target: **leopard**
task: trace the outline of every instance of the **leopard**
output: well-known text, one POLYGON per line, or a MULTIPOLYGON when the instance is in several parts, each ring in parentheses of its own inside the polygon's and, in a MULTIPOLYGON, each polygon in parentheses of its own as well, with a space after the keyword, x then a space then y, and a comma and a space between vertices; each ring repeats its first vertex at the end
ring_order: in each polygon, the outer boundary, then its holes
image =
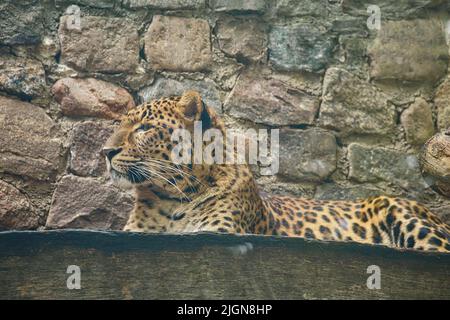
MULTIPOLYGON (((210 232, 242 235, 252 234, 293 237, 298 237, 311 241, 330 241, 349 242, 385 246, 401 250, 412 250, 450 252, 450 226, 419 202, 403 198, 380 195, 358 200, 323 200, 265 193, 257 184, 255 176, 248 162, 232 163, 219 163, 203 161, 181 163, 172 159, 176 145, 173 140, 175 130, 186 130, 192 134, 196 122, 202 122, 202 130, 214 129, 226 135, 225 124, 216 111, 208 105, 197 91, 189 90, 178 96, 164 97, 143 103, 130 110, 119 119, 119 124, 103 147, 109 175, 116 184, 135 190, 135 202, 124 229, 129 232, 186 233, 210 232)), ((227 152, 237 152, 233 149, 227 152)))

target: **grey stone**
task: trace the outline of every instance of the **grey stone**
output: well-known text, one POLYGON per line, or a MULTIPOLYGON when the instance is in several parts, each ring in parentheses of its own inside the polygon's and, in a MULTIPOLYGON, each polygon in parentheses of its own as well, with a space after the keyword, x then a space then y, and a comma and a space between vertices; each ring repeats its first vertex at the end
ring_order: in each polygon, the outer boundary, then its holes
POLYGON ((41 95, 46 91, 46 82, 44 69, 41 63, 36 60, 19 57, 15 57, 11 55, 0 55, 0 90, 6 91, 8 93, 29 99, 41 95))
POLYGON ((186 79, 182 81, 164 78, 158 78, 153 85, 145 88, 137 92, 142 102, 146 102, 163 97, 182 95, 184 91, 193 90, 198 91, 207 105, 215 109, 218 113, 222 113, 222 107, 219 92, 214 82, 207 79, 198 81, 194 80, 186 79))
POLYGON ((366 186, 357 185, 355 186, 341 186, 335 183, 324 183, 326 184, 321 184, 317 187, 316 192, 314 198, 322 200, 353 200, 364 199, 369 197, 382 195, 386 195, 386 191, 377 189, 370 185, 366 186))
POLYGON ((265 59, 267 50, 267 39, 266 28, 264 24, 253 19, 247 18, 239 18, 227 17, 226 19, 220 20, 216 23, 217 37, 220 49, 228 55, 240 59, 256 61, 265 59))
POLYGON ((401 121, 402 125, 405 129, 406 137, 409 143, 414 146, 421 146, 434 134, 435 130, 432 115, 432 110, 430 105, 423 98, 418 98, 411 106, 402 113, 401 117, 401 121))
POLYGON ((335 136, 329 132, 316 128, 312 128, 307 130, 285 129, 280 129, 279 172, 280 175, 290 180, 295 180, 319 182, 325 179, 335 171, 337 164, 337 146, 335 136))
POLYGON ((448 76, 444 81, 438 88, 436 91, 434 99, 434 103, 436 107, 437 111, 437 122, 439 130, 445 130, 450 127, 450 79, 448 76))
POLYGON ((46 229, 72 228, 89 229, 110 229, 121 230, 125 224, 129 214, 133 207, 133 197, 114 186, 109 184, 105 184, 98 180, 91 178, 83 178, 69 175, 61 178, 57 185, 53 196, 51 208, 47 220, 46 225, 46 229))
POLYGON ((388 182, 407 190, 419 191, 427 188, 428 186, 421 175, 419 163, 417 156, 413 154, 407 154, 397 150, 380 147, 368 146, 353 143, 348 146, 348 156, 350 167, 349 174, 349 178, 361 182, 368 182, 375 183, 381 181, 388 182))
POLYGON ((182 71, 199 71, 207 68, 212 61, 210 35, 210 30, 208 22, 202 19, 190 18, 174 17, 155 15, 144 37, 145 45, 145 53, 148 61, 153 68, 159 70, 182 71))
POLYGON ((266 9, 267 5, 266 0, 209 0, 209 6, 215 11, 221 12, 224 11, 247 11, 262 12, 266 9))
POLYGON ((75 68, 91 72, 105 72, 109 73, 118 72, 133 72, 138 65, 139 57, 139 42, 137 28, 132 21, 125 18, 113 18, 90 16, 82 16, 80 22, 80 30, 70 24, 73 19, 73 16, 61 16, 60 23, 58 32, 61 45, 61 62, 75 68))
POLYGON ((133 98, 126 90, 113 84, 103 81, 91 78, 84 79, 66 78, 57 81, 52 88, 52 92, 56 100, 61 106, 62 113, 71 116, 92 116, 110 119, 114 119, 119 117, 135 106, 133 98))
POLYGON ((388 21, 384 22, 382 27, 379 31, 376 38, 369 48, 368 53, 371 58, 371 76, 376 79, 381 80, 387 80, 391 79, 418 82, 423 81, 433 83, 442 77, 447 71, 448 59, 448 48, 446 42, 445 35, 440 21, 431 19, 425 20, 399 21, 388 21))
POLYGON ((271 30, 269 37, 269 60, 276 69, 291 71, 300 71, 319 72, 325 69, 330 59, 337 42, 336 38, 324 27, 319 25, 314 25, 310 23, 297 23, 285 26, 275 25, 271 30))
POLYGON ((205 7, 205 0, 126 0, 122 3, 126 6, 132 8, 140 8, 145 7, 159 9, 168 9, 172 10, 181 9, 197 9, 205 7))
POLYGON ((106 141, 112 133, 114 129, 114 125, 109 122, 102 122, 86 121, 75 125, 71 132, 69 141, 70 147, 69 169, 73 174, 81 176, 100 176, 104 174, 106 170, 106 164, 104 155, 102 153, 102 149, 106 141))
POLYGON ((0 4, 0 44, 8 45, 37 44, 41 42, 41 38, 45 28, 46 16, 45 9, 39 1, 33 0, 24 0, 20 1, 10 0, 3 0, 0 4))
POLYGON ((394 131, 396 122, 396 115, 394 106, 389 102, 387 97, 370 84, 364 81, 347 71, 337 68, 331 68, 326 71, 323 87, 323 91, 322 102, 320 110, 319 122, 321 126, 337 130, 339 135, 344 137, 352 135, 366 135, 368 134, 378 136, 391 134, 394 131))
POLYGON ((53 181, 60 167, 60 156, 62 152, 62 140, 60 131, 52 119, 46 115, 43 109, 29 103, 7 98, 0 96, 0 172, 16 175, 22 175, 39 180, 49 181, 53 181))
POLYGON ((238 62, 233 58, 224 55, 220 53, 215 56, 214 63, 212 64, 210 69, 210 73, 208 73, 208 78, 214 81, 218 86, 222 90, 227 91, 231 91, 236 83, 237 79, 242 71, 245 67, 245 65, 238 62))
POLYGON ((368 67, 367 52, 367 40, 362 38, 348 35, 344 35, 339 37, 339 41, 341 57, 340 61, 345 64, 345 69, 351 70, 355 72, 359 72, 363 71, 367 72, 368 67))
POLYGON ((271 125, 281 125, 312 124, 319 108, 319 98, 309 94, 301 87, 297 87, 256 70, 250 70, 241 74, 236 85, 225 103, 224 108, 229 114, 235 117, 250 120, 257 123, 261 123, 271 125))
POLYGON ((36 229, 39 225, 39 217, 36 213, 27 197, 12 185, 0 180, 0 230, 23 229, 36 229))
POLYGON ((313 1, 307 0, 274 0, 274 8, 277 15, 290 17, 297 16, 313 16, 322 18, 326 18, 328 16, 327 5, 328 1, 324 0, 317 0, 313 1))
POLYGON ((367 19, 361 17, 357 17, 340 13, 334 17, 331 21, 330 31, 335 34, 341 36, 347 35, 367 38, 369 34, 369 30, 365 27, 367 24, 367 19))

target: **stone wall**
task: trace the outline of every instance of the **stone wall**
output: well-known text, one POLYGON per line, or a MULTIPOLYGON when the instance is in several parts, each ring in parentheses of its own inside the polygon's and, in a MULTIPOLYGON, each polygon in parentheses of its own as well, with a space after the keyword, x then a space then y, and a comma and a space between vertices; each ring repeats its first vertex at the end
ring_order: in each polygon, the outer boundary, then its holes
POLYGON ((231 127, 279 128, 281 133, 280 173, 276 176, 258 178, 259 184, 268 191, 328 199, 350 199, 379 194, 397 195, 421 200, 450 220, 450 201, 434 192, 421 174, 417 156, 421 146, 434 133, 450 126, 450 78, 448 70, 450 31, 450 4, 445 0, 372 0, 381 10, 381 29, 368 29, 367 1, 357 0, 97 0, 4 0, 0 4, 0 229, 77 228, 121 229, 132 206, 132 195, 113 186, 104 175, 105 164, 100 154, 101 146, 114 127, 111 119, 142 101, 165 95, 178 94, 187 89, 195 89, 201 92, 206 102, 217 110, 231 127))

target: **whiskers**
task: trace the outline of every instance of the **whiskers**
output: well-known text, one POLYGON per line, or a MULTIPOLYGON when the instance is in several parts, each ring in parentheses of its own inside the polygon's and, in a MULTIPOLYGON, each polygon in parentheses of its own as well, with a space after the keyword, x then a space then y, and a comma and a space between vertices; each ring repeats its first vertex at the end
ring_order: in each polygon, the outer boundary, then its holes
POLYGON ((134 165, 134 164, 130 166, 127 171, 129 180, 133 183, 141 183, 148 180, 151 180, 148 174, 145 173, 145 169, 144 171, 139 165, 134 165))
POLYGON ((182 165, 177 165, 165 160, 149 159, 151 160, 145 160, 137 161, 130 165, 128 170, 130 181, 137 183, 141 183, 145 181, 154 182, 158 180, 165 182, 174 188, 179 195, 180 201, 187 200, 189 203, 192 199, 182 191, 177 181, 184 181, 191 189, 195 189, 191 182, 191 180, 196 182, 202 186, 205 186, 198 178, 182 170, 182 165))
POLYGON ((190 182, 191 180, 197 183, 203 187, 206 187, 204 183, 195 176, 187 172, 182 170, 183 167, 186 170, 190 170, 188 166, 181 164, 175 164, 172 162, 168 160, 156 159, 151 159, 144 162, 144 163, 158 166, 164 170, 175 171, 178 175, 182 176, 189 185, 192 186, 190 182))

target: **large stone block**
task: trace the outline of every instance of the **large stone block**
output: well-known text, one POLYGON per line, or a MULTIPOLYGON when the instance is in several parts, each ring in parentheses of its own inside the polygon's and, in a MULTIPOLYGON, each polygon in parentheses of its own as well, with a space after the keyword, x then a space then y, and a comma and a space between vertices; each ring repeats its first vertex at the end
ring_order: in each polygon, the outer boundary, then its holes
POLYGON ((220 49, 228 55, 235 57, 240 60, 251 60, 253 61, 262 60, 266 57, 267 47, 267 39, 266 28, 264 24, 253 19, 245 18, 238 18, 228 17, 216 23, 217 37, 220 49))
POLYGON ((353 143, 348 146, 348 157, 350 166, 349 174, 349 178, 361 182, 365 182, 376 183, 381 181, 391 183, 407 190, 421 191, 428 187, 421 175, 418 159, 416 155, 411 154, 407 154, 397 150, 387 148, 361 145, 362 144, 353 143))
POLYGON ((282 70, 293 71, 300 71, 319 72, 325 69, 331 57, 333 51, 337 43, 336 37, 329 33, 325 27, 308 23, 298 23, 284 26, 276 25, 272 27, 269 37, 269 59, 275 68, 282 70))
POLYGON ((152 67, 159 70, 184 71, 199 71, 207 68, 211 61, 212 57, 211 53, 210 30, 208 22, 202 19, 174 17, 155 15, 153 20, 146 33, 144 38, 145 44, 145 52, 147 59, 152 67))
POLYGON ((320 110, 319 125, 336 130, 341 136, 360 135, 389 135, 394 131, 396 123, 396 118, 395 107, 389 102, 388 97, 376 89, 370 84, 364 81, 347 71, 337 68, 331 68, 326 71, 323 87, 323 91, 322 102, 320 110))
POLYGON ((401 121, 402 125, 405 129, 406 137, 409 143, 414 146, 421 146, 434 134, 435 130, 432 115, 432 110, 430 104, 422 98, 418 98, 411 106, 402 113, 401 117, 401 121))
POLYGON ((448 49, 443 28, 441 22, 437 20, 428 19, 426 20, 396 21, 386 21, 384 22, 375 39, 368 49, 368 53, 371 58, 371 76, 376 79, 381 80, 387 80, 391 79, 409 81, 424 81, 433 83, 442 77, 447 72, 448 58, 448 49))
POLYGON ((71 131, 69 140, 70 150, 69 167, 70 171, 76 175, 83 176, 100 176, 104 174, 106 170, 106 164, 104 155, 102 153, 102 149, 106 141, 112 133, 114 129, 113 123, 105 122, 86 121, 75 125, 71 131))
POLYGON ((280 139, 279 162, 280 166, 279 174, 284 177, 290 180, 297 180, 317 182, 324 180, 335 171, 337 164, 337 146, 335 136, 329 132, 315 128, 306 130, 286 129, 280 130, 280 139))
POLYGON ((13 186, 1 180, 0 181, 0 230, 23 229, 36 229, 39 225, 39 217, 34 210, 26 195, 25 195, 13 186))
POLYGON ((69 175, 63 177, 58 183, 53 196, 51 208, 46 223, 46 228, 50 229, 65 228, 96 229, 110 229, 121 230, 125 224, 129 214, 133 207, 133 197, 130 195, 121 191, 116 187, 112 185, 103 183, 92 178, 83 178, 69 175))
POLYGON ((198 81, 187 79, 181 81, 163 78, 158 78, 153 85, 140 90, 138 94, 141 100, 146 102, 163 97, 182 95, 184 91, 193 90, 198 91, 207 105, 215 109, 218 113, 222 113, 222 106, 219 92, 214 82, 207 79, 198 81))
POLYGON ((281 125, 312 124, 319 108, 319 98, 307 93, 302 87, 291 85, 284 81, 277 79, 270 75, 266 75, 261 72, 254 70, 249 70, 240 76, 236 85, 225 103, 224 108, 229 114, 235 117, 250 120, 257 123, 261 123, 271 125, 281 125))
POLYGON ((45 70, 40 62, 36 60, 17 57, 10 55, 0 55, 0 90, 6 91, 7 93, 27 98, 31 98, 41 96, 46 89, 45 70))
POLYGON ((16 175, 22 175, 39 180, 53 181, 60 167, 61 148, 62 144, 61 134, 58 128, 52 119, 46 115, 44 110, 32 104, 0 96, 0 172, 16 175))
POLYGON ((63 78, 55 83, 52 89, 55 99, 61 106, 62 113, 71 116, 93 116, 102 118, 113 119, 118 117, 126 112, 135 106, 133 98, 126 90, 113 84, 103 81, 90 78, 85 79, 63 78))
POLYGON ((80 22, 80 28, 71 25, 73 18, 72 16, 61 16, 60 23, 58 32, 61 45, 61 62, 75 68, 90 72, 104 72, 108 73, 121 72, 133 72, 138 65, 139 59, 139 41, 137 28, 132 21, 125 18, 113 18, 90 16, 82 16, 80 22))

